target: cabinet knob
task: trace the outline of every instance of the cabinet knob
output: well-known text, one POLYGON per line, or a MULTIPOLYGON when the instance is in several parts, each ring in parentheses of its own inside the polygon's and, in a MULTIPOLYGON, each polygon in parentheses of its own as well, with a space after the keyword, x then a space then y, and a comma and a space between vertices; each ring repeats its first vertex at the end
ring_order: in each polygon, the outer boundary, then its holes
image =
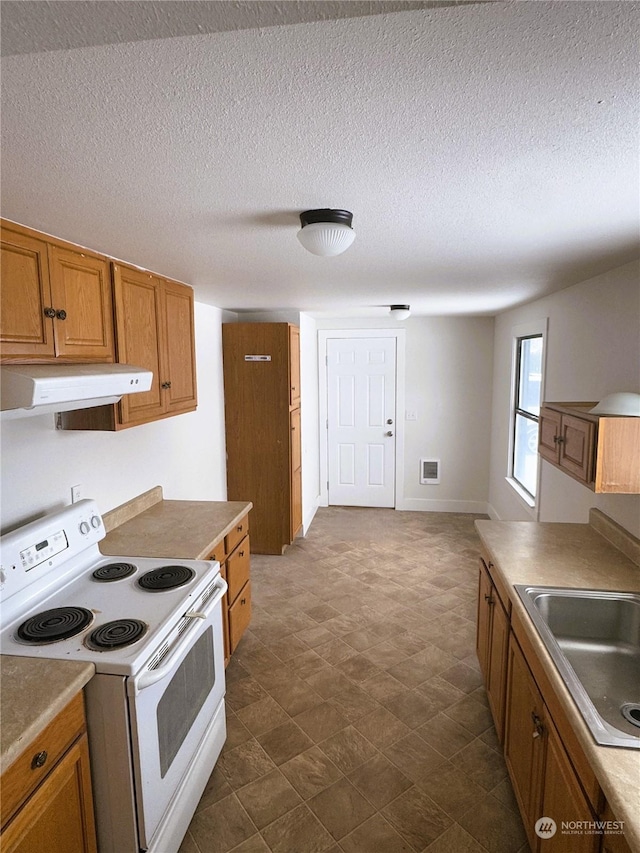
POLYGON ((56 310, 51 307, 46 307, 43 312, 45 317, 50 318, 54 318, 56 315, 56 310))
POLYGON ((161 384, 161 386, 163 389, 167 389, 171 388, 171 381, 166 381, 161 384))
POLYGON ((534 730, 532 734, 533 739, 541 737, 544 732, 544 727, 540 718, 535 712, 532 712, 531 715, 534 726, 534 730))
POLYGON ((42 767, 45 763, 48 757, 46 749, 35 754, 32 760, 31 765, 31 769, 37 769, 42 767))
POLYGON ((55 314, 56 318, 62 321, 66 319, 67 317, 67 313, 64 309, 60 309, 55 312, 55 314))
POLYGON ((491 594, 485 594, 484 597, 485 601, 489 603, 488 604, 492 605, 494 602, 491 596, 491 594))

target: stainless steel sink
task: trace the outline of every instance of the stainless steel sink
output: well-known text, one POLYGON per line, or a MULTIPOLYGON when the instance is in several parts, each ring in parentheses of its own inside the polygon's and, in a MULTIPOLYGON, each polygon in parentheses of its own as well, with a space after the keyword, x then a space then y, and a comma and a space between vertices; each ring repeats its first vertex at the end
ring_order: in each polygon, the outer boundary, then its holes
POLYGON ((611 592, 607 591, 516 585, 516 590, 596 741, 600 744, 640 749, 640 593, 611 592))

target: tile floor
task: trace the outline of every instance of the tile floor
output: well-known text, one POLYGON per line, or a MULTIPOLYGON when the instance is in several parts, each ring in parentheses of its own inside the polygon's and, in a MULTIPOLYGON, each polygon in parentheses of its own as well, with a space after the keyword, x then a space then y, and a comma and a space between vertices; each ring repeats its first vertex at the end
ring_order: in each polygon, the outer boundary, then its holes
POLYGON ((319 510, 307 538, 298 540, 282 557, 252 556, 253 620, 227 669, 228 738, 179 853, 394 853, 428 851, 432 853, 517 853, 528 848, 490 716, 475 654, 475 621, 478 542, 471 515, 329 507, 319 510))

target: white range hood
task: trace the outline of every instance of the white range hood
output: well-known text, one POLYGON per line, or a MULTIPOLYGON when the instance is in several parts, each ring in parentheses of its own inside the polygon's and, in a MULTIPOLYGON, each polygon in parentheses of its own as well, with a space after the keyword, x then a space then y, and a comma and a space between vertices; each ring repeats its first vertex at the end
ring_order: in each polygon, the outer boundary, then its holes
POLYGON ((146 369, 124 364, 68 364, 45 364, 3 365, 0 369, 0 407, 2 419, 16 418, 53 412, 60 412, 93 407, 117 402, 124 394, 137 393, 150 390, 154 373, 146 369))

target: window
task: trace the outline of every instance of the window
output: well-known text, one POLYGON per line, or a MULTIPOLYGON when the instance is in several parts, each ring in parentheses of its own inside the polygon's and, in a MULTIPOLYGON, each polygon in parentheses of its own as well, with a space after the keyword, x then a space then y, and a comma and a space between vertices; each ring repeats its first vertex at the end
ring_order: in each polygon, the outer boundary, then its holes
POLYGON ((515 338, 515 368, 511 444, 512 448, 511 469, 510 473, 512 478, 531 499, 535 501, 537 486, 538 460, 538 430, 541 401, 543 350, 543 334, 535 334, 515 338))

